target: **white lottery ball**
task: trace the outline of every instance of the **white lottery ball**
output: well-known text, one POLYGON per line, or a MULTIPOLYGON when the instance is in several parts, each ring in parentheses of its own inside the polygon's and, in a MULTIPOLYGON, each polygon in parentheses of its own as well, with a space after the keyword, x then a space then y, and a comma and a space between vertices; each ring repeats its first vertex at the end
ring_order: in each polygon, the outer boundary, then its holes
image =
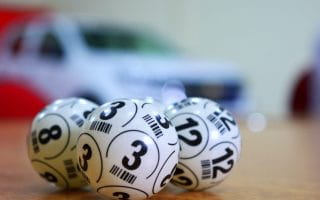
POLYGON ((95 110, 86 123, 82 133, 78 140, 77 147, 78 163, 82 172, 89 182, 92 187, 99 193, 113 199, 142 199, 147 198, 160 191, 169 182, 173 175, 178 159, 179 147, 177 134, 175 129, 162 113, 162 109, 150 102, 139 100, 121 99, 104 104, 95 110))
POLYGON ((212 187, 224 180, 229 174, 236 163, 240 155, 241 145, 241 137, 238 126, 233 118, 228 111, 222 108, 216 103, 208 99, 200 98, 187 98, 168 107, 165 113, 175 128, 178 134, 180 145, 179 162, 173 178, 171 182, 176 185, 189 190, 200 190, 212 187))
POLYGON ((86 181, 81 174, 76 165, 76 145, 77 139, 80 134, 85 121, 88 116, 98 105, 84 99, 74 98, 67 98, 58 100, 49 105, 34 118, 31 129, 27 138, 28 155, 34 169, 45 179, 49 182, 61 188, 77 188, 86 185, 86 181))

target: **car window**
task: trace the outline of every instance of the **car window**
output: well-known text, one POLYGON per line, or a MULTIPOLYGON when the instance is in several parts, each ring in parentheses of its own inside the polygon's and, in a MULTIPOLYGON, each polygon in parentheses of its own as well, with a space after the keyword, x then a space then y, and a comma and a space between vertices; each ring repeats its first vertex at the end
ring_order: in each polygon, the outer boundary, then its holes
POLYGON ((134 38, 128 34, 123 34, 112 32, 103 31, 99 32, 100 31, 91 31, 87 30, 83 32, 83 35, 86 43, 90 48, 99 49, 109 49, 128 50, 132 50, 136 48, 135 39, 136 38, 134 38))
POLYGON ((165 53, 170 53, 171 49, 163 45, 155 39, 147 36, 147 34, 140 34, 132 31, 128 31, 119 29, 119 30, 111 27, 109 28, 97 26, 98 27, 81 27, 81 33, 87 46, 90 48, 98 50, 112 50, 129 51, 142 52, 165 53))
POLYGON ((39 52, 41 57, 54 59, 59 60, 63 59, 64 55, 65 52, 64 52, 61 44, 58 38, 51 32, 47 32, 44 36, 42 41, 40 45, 40 50, 39 52))

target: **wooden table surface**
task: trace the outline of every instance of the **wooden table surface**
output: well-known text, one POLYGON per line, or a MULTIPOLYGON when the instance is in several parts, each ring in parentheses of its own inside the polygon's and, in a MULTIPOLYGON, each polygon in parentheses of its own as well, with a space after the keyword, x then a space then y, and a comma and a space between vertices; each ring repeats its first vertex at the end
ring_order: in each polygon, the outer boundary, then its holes
MULTIPOLYGON (((179 189, 174 186, 169 186, 150 199, 191 199, 204 200, 208 199, 217 200, 235 200, 264 199, 268 200, 279 199, 298 200, 320 199, 320 174, 318 170, 320 169, 320 133, 317 128, 318 124, 310 120, 270 120, 266 130, 259 133, 252 133, 243 124, 241 128, 243 139, 241 159, 229 177, 217 187, 203 192, 189 192, 179 189)), ((54 199, 61 200, 68 199, 79 200, 102 199, 100 196, 87 190, 64 191, 60 191, 43 181, 33 170, 27 157, 25 140, 30 124, 30 120, 0 120, 0 199, 21 199, 25 200, 42 199, 54 199)))

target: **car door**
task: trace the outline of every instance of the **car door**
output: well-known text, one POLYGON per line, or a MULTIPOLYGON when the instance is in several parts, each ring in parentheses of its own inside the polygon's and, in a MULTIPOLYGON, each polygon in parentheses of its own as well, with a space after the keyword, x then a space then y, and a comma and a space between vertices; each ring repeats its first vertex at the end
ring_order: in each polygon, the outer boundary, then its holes
POLYGON ((74 74, 71 73, 69 60, 67 58, 67 54, 66 50, 65 45, 59 37, 55 30, 49 27, 44 31, 41 39, 37 48, 35 58, 33 61, 32 66, 34 68, 36 84, 41 87, 41 89, 45 91, 49 97, 53 99, 68 96, 70 96, 76 81, 74 74))

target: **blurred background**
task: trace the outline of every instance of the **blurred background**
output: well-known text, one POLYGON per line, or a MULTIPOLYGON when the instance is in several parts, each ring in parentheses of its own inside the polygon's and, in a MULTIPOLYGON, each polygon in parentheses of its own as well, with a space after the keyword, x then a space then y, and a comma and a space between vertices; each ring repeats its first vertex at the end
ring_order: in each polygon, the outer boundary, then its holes
POLYGON ((32 116, 46 104, 57 98, 72 96, 81 96, 100 103, 116 98, 127 97, 135 97, 142 98, 150 96, 168 103, 187 96, 202 96, 214 99, 235 113, 263 121, 265 115, 277 118, 304 114, 317 113, 320 109, 319 103, 320 73, 318 57, 320 48, 317 37, 320 30, 320 1, 287 0, 283 1, 214 1, 210 0, 184 1, 152 1, 148 0, 130 1, 93 0, 89 1, 35 0, 1 0, 0 5, 0 98, 2 107, 0 117, 18 117, 32 116))

